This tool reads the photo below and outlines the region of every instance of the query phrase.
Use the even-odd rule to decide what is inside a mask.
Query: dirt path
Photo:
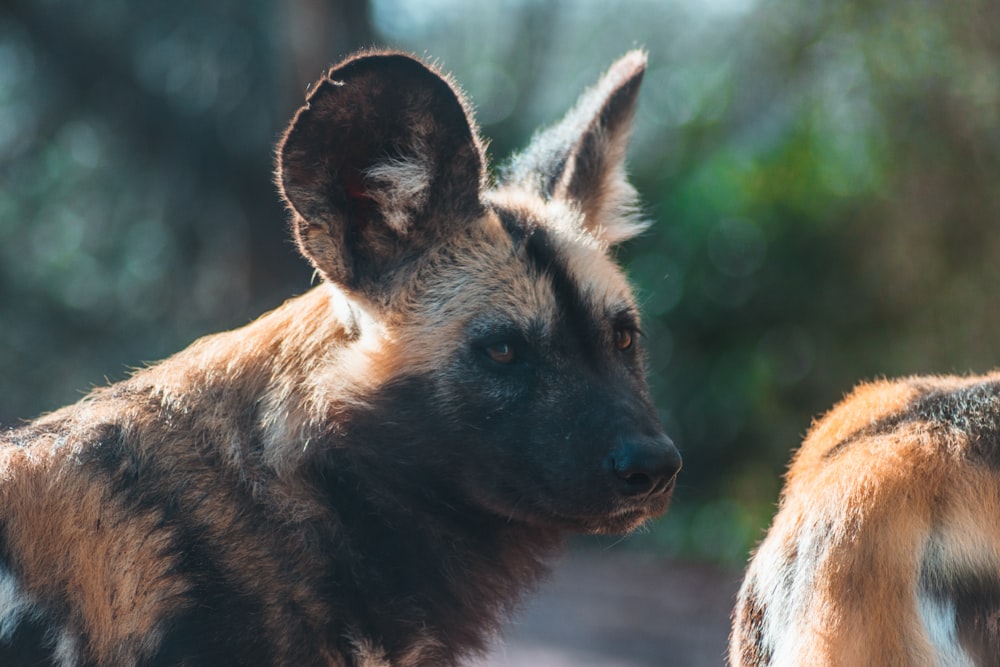
[[[729,625],[728,618],[739,581],[739,573],[705,565],[656,561],[652,557],[628,552],[571,552],[555,568],[549,581],[532,597],[527,607],[512,623],[503,640],[480,667],[722,667]]]

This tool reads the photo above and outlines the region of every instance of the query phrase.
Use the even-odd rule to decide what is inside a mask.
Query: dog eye
[[[617,349],[623,351],[630,349],[633,345],[635,333],[633,329],[626,327],[617,327],[614,332],[614,344]]]
[[[516,356],[514,346],[506,342],[500,342],[489,345],[484,348],[487,355],[495,362],[501,364],[508,364],[513,362]]]

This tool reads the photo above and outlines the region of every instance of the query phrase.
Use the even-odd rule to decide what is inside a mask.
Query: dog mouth
[[[668,509],[675,485],[675,478],[660,481],[642,495],[618,497],[599,503],[585,503],[578,508],[567,507],[562,502],[557,506],[544,504],[531,508],[522,506],[518,512],[510,514],[511,518],[531,524],[579,534],[625,534],[631,532],[649,520],[662,515]]]
[[[675,478],[667,480],[661,480],[646,494],[640,498],[630,499],[598,520],[597,526],[589,532],[600,534],[623,534],[631,532],[649,520],[663,515],[669,507],[675,485]]]
[[[468,486],[464,489],[480,508],[509,524],[516,524],[568,534],[626,534],[667,511],[676,485],[676,474],[656,480],[627,480],[623,483],[604,483],[594,480],[575,484],[559,483],[553,480],[535,479],[531,484],[522,479],[513,484],[477,484]]]
[[[672,495],[676,482],[676,476],[670,476],[672,477],[659,479],[651,485],[650,490],[639,499],[641,503],[655,502],[660,497]]]

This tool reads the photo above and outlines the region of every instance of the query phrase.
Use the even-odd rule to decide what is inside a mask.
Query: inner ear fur
[[[504,184],[527,189],[547,200],[561,200],[572,204],[583,214],[582,223],[586,230],[607,244],[614,244],[635,236],[647,226],[639,220],[636,192],[626,178],[625,157],[639,90],[646,67],[646,53],[636,50],[628,53],[613,64],[596,85],[584,93],[562,120],[534,137],[527,149],[512,159],[502,171],[501,179]]]
[[[277,149],[277,178],[279,187],[293,215],[293,234],[300,250],[326,279],[370,298],[387,277],[425,250],[482,214],[481,194],[485,170],[482,143],[462,97],[445,76],[406,53],[379,52],[356,55],[331,68],[308,94],[306,105],[298,110]]]

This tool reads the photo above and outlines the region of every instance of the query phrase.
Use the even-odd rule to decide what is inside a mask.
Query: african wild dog
[[[329,665],[363,667],[452,665],[483,648],[567,533],[623,533],[666,509],[681,459],[662,429],[646,389],[636,304],[608,248],[638,232],[632,189],[625,180],[622,160],[646,57],[637,51],[620,59],[562,121],[541,135],[490,184],[482,145],[463,99],[446,77],[413,58],[397,53],[362,53],[331,69],[308,96],[279,145],[277,175],[299,247],[323,278],[324,283],[241,329],[200,339],[183,352],[28,425],[4,432],[0,462],[0,664],[105,665]]]
[[[791,465],[777,516],[750,564],[736,607],[730,653],[732,666],[765,666],[833,665],[877,667],[983,666],[1000,664],[1000,429],[1000,373],[982,377],[920,377],[863,385],[815,425]]]

